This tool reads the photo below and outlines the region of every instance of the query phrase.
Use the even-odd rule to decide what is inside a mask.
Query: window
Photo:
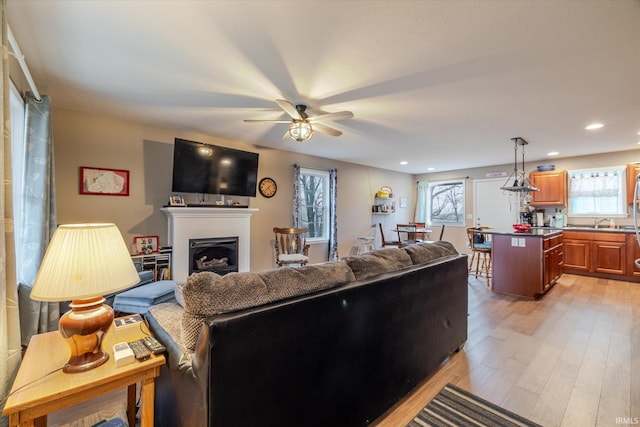
[[[464,181],[458,180],[459,181],[437,182],[430,182],[428,190],[428,221],[432,224],[464,225],[465,221],[465,208],[464,204],[465,194],[464,189],[465,185]]]
[[[308,228],[308,233],[307,242],[327,241],[329,238],[329,187],[330,175],[328,171],[322,171],[300,168],[300,205],[302,227]]]
[[[625,201],[625,179],[624,166],[604,168],[577,170],[569,171],[569,214],[575,216],[626,215]]]

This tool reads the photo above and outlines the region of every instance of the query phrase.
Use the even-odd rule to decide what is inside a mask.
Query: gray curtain
[[[329,170],[330,176],[329,189],[330,193],[329,206],[330,211],[329,216],[330,225],[329,232],[329,261],[338,261],[337,223],[337,169],[333,168]]]
[[[7,41],[7,9],[6,0],[0,0],[1,53],[0,80],[0,115],[0,131],[3,141],[3,149],[0,153],[0,173],[3,177],[4,185],[0,186],[0,228],[2,232],[0,240],[0,401],[7,395],[10,389],[21,359],[20,333],[17,298],[17,286],[15,262],[15,243],[13,225],[13,209],[11,151],[9,92],[8,50]],[[0,425],[4,426],[8,424],[8,419],[0,416]]]
[[[20,324],[23,347],[27,345],[32,335],[57,329],[60,312],[60,304],[56,302],[50,303],[31,300],[30,293],[43,257],[50,239],[56,227],[56,213],[53,144],[52,130],[50,117],[51,113],[50,97],[46,96],[40,101],[36,101],[32,93],[28,93],[25,104],[26,138],[23,186],[22,228],[19,233],[21,239],[20,270],[18,274],[19,280]]]
[[[294,164],[294,177],[293,210],[292,227],[297,228],[302,228],[303,225],[302,220],[302,214],[301,210],[302,204],[301,194],[302,194],[301,188],[300,173],[301,168],[299,164]]]

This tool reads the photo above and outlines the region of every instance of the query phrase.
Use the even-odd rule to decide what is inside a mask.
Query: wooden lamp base
[[[101,349],[102,338],[110,326],[114,318],[113,308],[102,303],[106,300],[101,296],[92,298],[73,300],[70,305],[71,309],[62,316],[59,322],[59,330],[69,347],[71,355],[68,361],[63,368],[64,373],[79,373],[95,368],[103,364],[109,359],[109,355]]]

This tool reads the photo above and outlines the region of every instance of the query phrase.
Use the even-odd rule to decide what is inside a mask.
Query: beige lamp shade
[[[113,224],[70,224],[59,226],[55,231],[42,262],[31,293],[31,299],[42,301],[64,301],[90,298],[108,294],[131,287],[139,281],[138,273],[133,263],[127,247],[118,228]]]

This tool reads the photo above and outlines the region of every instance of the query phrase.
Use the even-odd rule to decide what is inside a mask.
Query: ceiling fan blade
[[[314,123],[312,126],[313,129],[326,134],[333,136],[338,136],[342,135],[342,132],[336,129],[332,128],[328,126],[317,123]]]
[[[276,101],[283,110],[290,116],[295,119],[301,119],[303,118],[298,111],[295,106],[294,106],[289,102],[285,100],[276,100]]]
[[[289,120],[276,120],[256,119],[245,119],[244,122],[249,123],[291,123],[291,121]]]
[[[309,123],[315,123],[321,121],[330,121],[348,119],[354,117],[353,113],[349,111],[342,111],[340,112],[330,113],[313,116],[308,118]]]

